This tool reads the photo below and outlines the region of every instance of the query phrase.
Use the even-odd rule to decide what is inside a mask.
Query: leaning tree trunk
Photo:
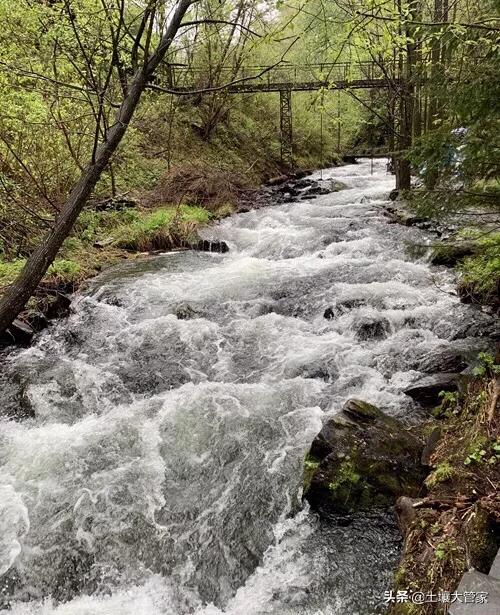
[[[116,121],[107,133],[106,138],[99,146],[93,160],[83,172],[78,182],[73,188],[52,229],[40,245],[29,257],[25,266],[15,281],[5,292],[0,301],[0,333],[10,326],[14,320],[23,309],[52,263],[64,241],[68,236],[73,226],[126,132],[147,83],[164,57],[178,31],[184,16],[188,9],[196,0],[181,0],[166,31],[154,53],[136,73],[129,89],[117,113]]]

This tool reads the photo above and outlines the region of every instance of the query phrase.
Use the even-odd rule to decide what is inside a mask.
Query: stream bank
[[[212,224],[234,213],[242,213],[277,204],[312,198],[342,189],[342,184],[334,181],[327,182],[307,178],[311,171],[297,170],[271,179],[259,189],[251,189],[239,178],[223,183],[224,177],[209,177],[201,180],[213,183],[202,188],[199,175],[174,175],[170,183],[159,192],[161,197],[192,199],[200,204],[195,206],[179,205],[165,206],[155,191],[139,200],[123,195],[92,202],[76,224],[74,235],[66,241],[57,260],[51,267],[24,311],[8,330],[0,336],[0,348],[14,344],[29,345],[34,335],[44,329],[51,321],[69,315],[72,294],[88,285],[89,281],[100,273],[124,260],[141,259],[172,251],[193,250],[224,253],[229,249],[225,242],[207,241],[200,237],[199,230],[208,224]],[[11,282],[26,262],[21,259],[10,263],[0,263],[0,289]]]

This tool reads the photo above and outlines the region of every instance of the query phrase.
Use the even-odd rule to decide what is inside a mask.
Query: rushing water
[[[312,200],[266,208],[231,217],[205,232],[231,246],[228,255],[182,252],[122,265],[100,276],[87,294],[75,298],[72,316],[43,333],[33,348],[13,354],[3,367],[2,382],[3,415],[0,439],[0,574],[4,574],[3,593],[14,614],[101,615],[266,615],[371,615],[377,611],[398,555],[398,536],[390,513],[358,516],[348,525],[321,522],[300,503],[303,457],[327,414],[336,412],[348,397],[364,398],[396,416],[412,419],[416,411],[401,390],[416,378],[419,360],[432,350],[447,347],[459,327],[471,318],[471,310],[451,295],[451,276],[405,254],[405,241],[426,242],[422,231],[389,224],[381,211],[394,180],[379,161],[371,175],[369,163],[348,166],[323,173],[347,183],[348,189]],[[359,341],[354,333],[360,318],[385,316],[391,327],[386,340]],[[333,320],[323,318],[325,308],[356,299]],[[15,417],[21,406],[34,414],[34,418]]]

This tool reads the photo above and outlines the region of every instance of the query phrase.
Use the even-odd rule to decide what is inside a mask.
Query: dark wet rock
[[[333,308],[330,307],[326,309],[323,315],[324,318],[330,320],[335,318],[335,313],[333,309]]]
[[[398,199],[399,195],[399,190],[397,189],[393,189],[389,194],[389,200],[394,201],[395,201]]]
[[[299,196],[300,192],[294,185],[290,183],[287,183],[282,186],[279,187],[278,192],[279,192],[288,196]]]
[[[314,183],[315,183],[313,180],[309,179],[301,179],[294,182],[294,187],[297,189],[304,189],[309,187]]]
[[[296,170],[290,174],[290,176],[297,180],[299,180],[307,176],[312,174],[312,170],[308,169],[298,169]]]
[[[329,419],[313,442],[306,463],[307,478],[304,496],[314,508],[327,514],[333,512],[343,514],[358,510],[391,506],[401,494],[415,496],[419,493],[425,473],[420,461],[423,445],[417,438],[408,432],[400,421],[388,416],[376,407],[363,401],[351,399],[347,401],[340,413]]]
[[[344,162],[346,164],[358,164],[358,162],[355,156],[349,155],[343,155],[342,158],[342,162]]]
[[[417,499],[404,496],[400,496],[397,500],[394,508],[399,528],[404,537],[416,519],[417,515],[414,505],[421,501]]]
[[[289,176],[285,174],[271,178],[266,182],[266,186],[268,186],[272,187],[277,186],[286,182],[289,180]]]
[[[459,373],[440,373],[423,377],[418,380],[405,390],[404,393],[425,407],[430,407],[438,405],[440,401],[439,393],[442,391],[451,392],[457,390]]]
[[[47,326],[49,321],[47,317],[44,313],[37,311],[31,312],[27,315],[27,319],[28,325],[32,327],[35,332],[38,332],[42,330]]]
[[[436,352],[431,352],[423,356],[416,368],[419,371],[430,374],[444,372],[450,373],[454,372],[457,373],[463,371],[467,366],[467,362],[462,351],[453,349],[446,349]]]
[[[229,251],[229,247],[226,242],[222,241],[203,240],[199,240],[199,242],[194,246],[196,250],[208,252],[222,253],[226,253]]]
[[[405,316],[403,320],[403,326],[406,327],[411,328],[415,328],[417,324],[417,320],[416,317],[412,316]]]
[[[444,241],[433,246],[431,257],[431,263],[437,265],[442,265],[452,267],[464,258],[478,253],[479,247],[476,242],[469,240],[461,240],[459,241]]]
[[[385,211],[389,218],[392,223],[401,224],[405,226],[417,226],[428,222],[427,218],[416,216],[403,209],[399,208],[390,207],[386,207]]]
[[[329,194],[333,191],[332,190],[325,186],[317,185],[318,186],[313,186],[308,189],[305,194],[308,196],[316,196]]]
[[[337,318],[353,309],[366,305],[366,301],[363,299],[347,299],[342,301],[337,302],[334,306],[327,308],[324,313],[324,318],[328,319],[332,319]]]
[[[34,417],[35,413],[28,394],[28,388],[29,382],[18,374],[13,373],[9,370],[7,365],[3,364],[8,357],[0,355],[0,385],[2,392],[2,396],[0,406],[0,416],[16,420],[21,420]]]
[[[390,324],[388,320],[382,317],[363,317],[355,320],[353,327],[358,339],[362,341],[376,339],[381,339],[386,338],[390,330]]]
[[[188,320],[193,319],[198,317],[199,315],[190,305],[186,304],[178,307],[175,313],[178,319],[183,320]]]
[[[437,447],[438,442],[441,438],[441,427],[435,427],[430,434],[427,440],[421,456],[421,461],[422,465],[429,467],[431,466],[430,460]]]
[[[72,300],[71,296],[63,292],[57,292],[51,300],[45,312],[46,316],[50,319],[55,318],[59,318],[68,315],[70,308]]]
[[[101,201],[96,202],[93,206],[95,210],[99,212],[106,211],[121,211],[125,209],[136,208],[138,205],[137,201],[125,195],[110,197]]]
[[[0,335],[0,346],[6,346],[14,344],[27,345],[30,343],[34,334],[34,330],[29,324],[18,319],[15,319],[11,325],[2,333]]]
[[[455,340],[467,338],[473,338],[488,337],[495,341],[500,339],[500,320],[478,309],[474,310],[471,310],[466,321],[460,323],[459,327],[454,331],[450,338],[451,340]]]

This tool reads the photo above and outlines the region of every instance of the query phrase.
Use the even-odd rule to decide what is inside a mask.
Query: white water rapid
[[[402,390],[418,376],[418,360],[431,351],[471,340],[450,341],[474,312],[448,293],[453,289],[451,274],[406,254],[405,242],[427,242],[425,232],[389,223],[382,210],[394,181],[379,160],[372,175],[367,162],[322,172],[325,178],[334,178],[348,185],[340,192],[233,216],[206,230],[207,237],[226,241],[231,250],[226,254],[180,252],[124,264],[101,275],[87,292],[75,297],[71,316],[45,330],[30,349],[13,351],[2,363],[0,437],[0,564],[2,599],[13,615],[374,615],[398,557],[399,536],[390,513],[355,516],[349,525],[321,522],[300,501],[303,458],[328,413],[335,413],[349,397],[364,399],[397,416],[413,421],[417,410]],[[360,318],[384,316],[391,326],[385,339],[359,341],[354,330]],[[337,318],[324,319],[325,308],[338,306]]]

